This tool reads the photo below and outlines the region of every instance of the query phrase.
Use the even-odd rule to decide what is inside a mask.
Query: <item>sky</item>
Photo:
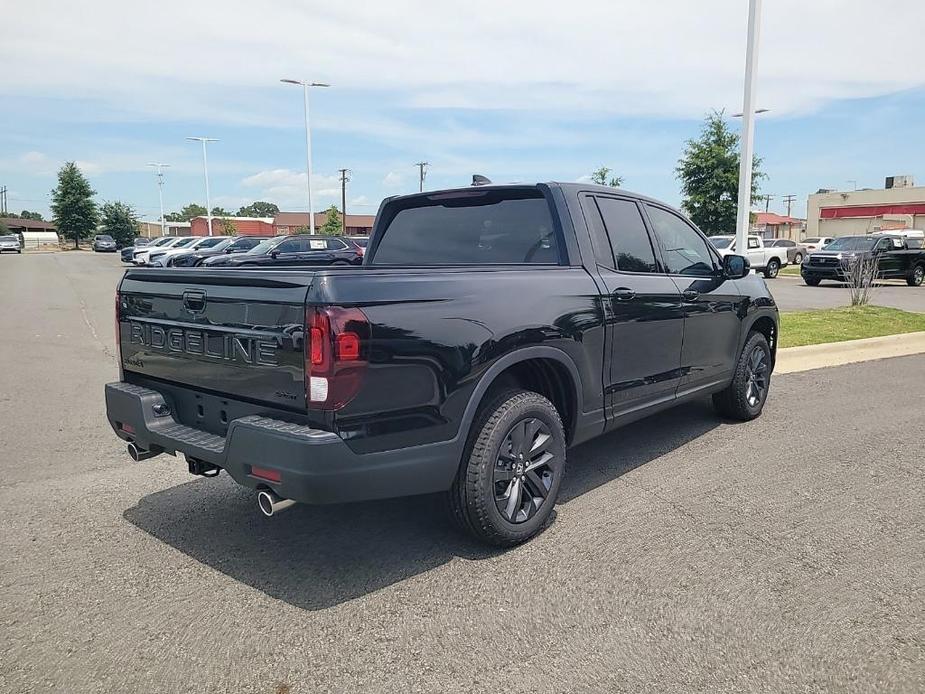
[[[417,161],[429,161],[426,189],[467,185],[476,172],[497,182],[576,181],[604,164],[624,178],[624,187],[678,205],[677,159],[710,110],[741,111],[747,10],[746,0],[584,1],[573,6],[545,0],[442,2],[406,0],[373,3],[302,0],[160,2],[13,0],[5,14],[6,33],[0,47],[0,185],[8,188],[8,208],[48,211],[56,171],[64,161],[77,161],[102,200],[124,200],[149,220],[159,216],[157,188],[149,162],[168,162],[163,192],[167,212],[205,199],[201,149],[186,136],[218,137],[208,148],[212,205],[234,210],[255,200],[275,201],[283,210],[307,210],[302,94],[299,88],[280,83],[282,77],[331,83],[311,93],[315,209],[341,200],[337,169],[350,168],[347,212],[374,214],[382,197],[417,190]],[[905,38],[901,28],[925,26],[925,3],[920,1],[773,0],[763,3],[756,105],[771,110],[757,119],[756,152],[763,160],[762,192],[773,194],[769,209],[783,213],[782,195],[795,194],[793,214],[804,215],[807,195],[821,188],[881,187],[887,175],[910,174],[925,185],[925,66],[920,43]]]

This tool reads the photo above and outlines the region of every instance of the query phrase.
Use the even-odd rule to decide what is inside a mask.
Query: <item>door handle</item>
[[[690,302],[696,301],[700,294],[697,290],[687,289],[682,292],[683,301]]]
[[[629,288],[625,287],[621,287],[614,290],[612,294],[613,298],[620,301],[625,301],[630,300],[634,298],[636,293],[635,291]]]

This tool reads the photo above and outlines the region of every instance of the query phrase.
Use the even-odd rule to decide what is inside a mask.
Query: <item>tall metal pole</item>
[[[342,206],[341,210],[342,218],[342,235],[346,236],[346,184],[349,179],[348,175],[349,169],[343,168],[339,170],[341,175],[342,201]]]
[[[168,168],[170,164],[165,164],[157,162],[148,163],[148,166],[154,167],[156,175],[158,188],[160,209],[160,216],[161,236],[166,236],[166,229],[163,196],[163,191],[164,179],[163,168]]]
[[[755,83],[756,67],[759,43],[760,27],[761,0],[749,0],[748,29],[743,102],[739,181],[739,188],[736,233],[736,248],[738,253],[744,254],[747,247],[747,238],[749,227],[752,179],[752,166],[754,154]]]
[[[308,92],[309,86],[309,82],[303,82],[304,114],[304,120],[306,144],[307,184],[310,224],[310,234],[315,235],[315,219],[311,186],[312,170],[312,159],[311,144],[310,123],[309,100]]]
[[[208,235],[213,236],[212,211],[210,193],[206,145],[210,142],[217,142],[218,139],[198,136],[196,137],[187,137],[186,139],[190,141],[197,141],[201,143],[202,149],[205,181],[206,203],[206,213],[208,228]]]

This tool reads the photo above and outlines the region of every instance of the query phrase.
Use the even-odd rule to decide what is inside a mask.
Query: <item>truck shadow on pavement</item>
[[[327,608],[365,595],[443,565],[456,556],[475,561],[504,553],[486,548],[451,528],[443,513],[440,495],[330,506],[298,506],[271,520],[259,515],[254,493],[238,486],[224,475],[215,480],[199,479],[146,496],[122,515],[133,525],[200,562],[274,598],[310,611]],[[707,401],[697,401],[647,419],[570,450],[568,474],[561,487],[559,504],[565,503],[699,437],[722,423]]]

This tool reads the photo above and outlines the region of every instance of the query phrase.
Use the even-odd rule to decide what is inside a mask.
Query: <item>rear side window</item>
[[[339,239],[334,238],[330,238],[326,240],[327,250],[343,250],[346,246],[345,242]]]
[[[658,271],[654,253],[645,225],[635,202],[599,196],[597,200],[612,248],[618,270],[626,272],[636,272],[653,273]]]
[[[662,247],[664,261],[670,274],[701,276],[709,276],[715,272],[714,258],[707,245],[707,241],[691,226],[680,217],[661,208],[647,205],[648,214],[656,235]]]
[[[387,224],[377,245],[372,264],[415,265],[516,264],[558,264],[559,258],[552,217],[547,201],[537,189],[470,191],[427,196],[410,200],[408,206],[398,210]]]

